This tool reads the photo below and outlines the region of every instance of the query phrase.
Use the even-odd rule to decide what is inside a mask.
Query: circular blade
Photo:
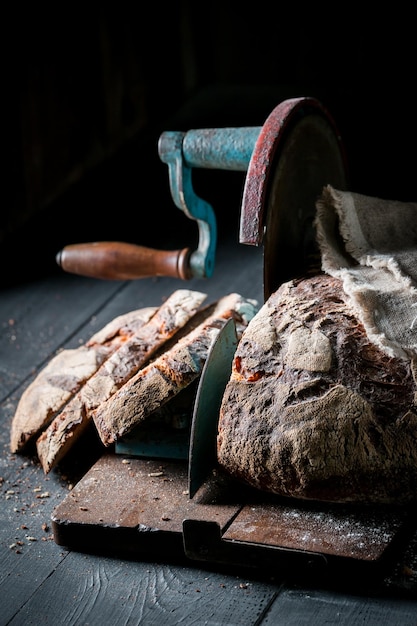
[[[346,189],[346,176],[338,142],[332,129],[324,118],[316,114],[310,114],[299,121],[292,130],[276,159],[273,173],[269,181],[266,203],[266,213],[264,243],[264,298],[267,299],[280,284],[295,277],[304,275],[313,269],[320,269],[320,260],[316,243],[313,223],[316,209],[315,204],[324,186],[330,184],[337,189]]]
[[[254,149],[248,169],[242,205],[240,242],[255,245],[264,244],[264,297],[265,301],[283,282],[310,272],[312,265],[320,265],[313,223],[316,202],[324,186],[330,184],[341,191],[347,189],[347,165],[341,139],[333,120],[319,102],[311,98],[301,98],[285,101],[276,107],[265,122]]]

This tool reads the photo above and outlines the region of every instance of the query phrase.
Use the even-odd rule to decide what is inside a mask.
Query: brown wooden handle
[[[165,251],[122,242],[93,242],[68,245],[57,254],[56,261],[64,271],[85,276],[109,280],[128,280],[159,276],[165,276],[179,278],[186,280],[191,279],[191,272],[189,264],[190,250],[186,248],[181,250]]]

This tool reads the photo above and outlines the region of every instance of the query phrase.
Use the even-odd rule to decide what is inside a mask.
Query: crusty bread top
[[[115,351],[109,357],[85,383],[51,422],[38,438],[36,444],[38,456],[46,474],[63,458],[85,430],[95,408],[108,399],[147,362],[156,351],[161,348],[194,317],[207,296],[202,292],[182,289],[174,291],[155,312],[148,322],[144,324]]]
[[[146,307],[116,317],[97,332],[84,344],[74,349],[65,349],[60,352],[48,362],[22,394],[12,420],[10,442],[10,449],[12,453],[18,452],[24,449],[65,405],[89,378],[95,373],[102,363],[145,323],[150,319],[158,307]]]
[[[271,296],[245,330],[235,355],[232,374],[225,390],[219,420],[217,447],[219,464],[234,476],[262,490],[298,498],[343,502],[398,503],[417,499],[417,439],[416,364],[411,360],[390,357],[370,341],[343,290],[341,281],[324,274],[284,284]]]
[[[127,433],[194,381],[201,373],[211,345],[219,331],[229,318],[235,318],[240,330],[246,326],[247,322],[256,312],[256,303],[248,300],[235,292],[220,299],[211,310],[210,314],[193,330],[179,339],[176,343],[131,378],[108,400],[100,404],[93,412],[93,418],[100,437],[104,444],[108,446]]]

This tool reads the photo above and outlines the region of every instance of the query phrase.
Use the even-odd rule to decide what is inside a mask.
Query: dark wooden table
[[[36,374],[59,349],[77,346],[118,314],[144,306],[161,304],[162,299],[184,284],[174,279],[163,278],[126,282],[102,281],[58,272],[6,287],[0,292],[0,383],[1,405],[0,440],[1,447],[0,484],[1,505],[0,514],[0,624],[159,624],[265,625],[270,624],[397,624],[403,626],[417,624],[417,533],[411,533],[410,540],[380,584],[367,580],[358,587],[341,572],[338,578],[324,584],[315,580],[303,581],[288,577],[284,567],[265,572],[261,561],[258,568],[231,567],[185,560],[125,558],[107,554],[105,545],[102,554],[83,552],[57,545],[52,532],[51,513],[101,453],[80,445],[60,467],[45,476],[35,456],[12,455],[9,451],[10,423],[20,395]],[[227,238],[219,243],[215,274],[210,280],[191,280],[186,286],[205,291],[211,300],[234,290],[262,302],[262,249],[244,247]]]

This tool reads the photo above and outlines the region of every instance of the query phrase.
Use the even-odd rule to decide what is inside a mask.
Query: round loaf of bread
[[[340,280],[325,274],[314,276],[284,283],[269,298],[246,328],[235,353],[231,376],[224,393],[219,417],[217,451],[219,465],[235,478],[263,491],[293,498],[341,503],[404,504],[417,500],[417,361],[390,357],[369,340],[344,291]]]

